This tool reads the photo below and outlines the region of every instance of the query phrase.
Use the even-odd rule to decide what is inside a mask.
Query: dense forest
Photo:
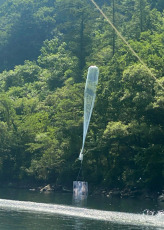
[[[141,189],[160,190],[164,189],[164,91],[160,86],[149,74],[89,0],[1,0],[0,5],[0,153],[0,183],[19,182],[29,183],[42,182],[66,185],[72,185],[72,181],[76,179],[80,165],[78,157],[82,143],[83,121],[83,95],[87,70],[90,65],[95,65],[99,67],[100,73],[96,100],[86,141],[83,166],[83,175],[86,181],[93,185],[111,188],[131,188],[135,187]],[[164,86],[164,0],[95,0],[141,58],[151,70],[160,83]]]

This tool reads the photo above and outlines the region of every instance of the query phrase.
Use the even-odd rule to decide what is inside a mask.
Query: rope
[[[81,160],[81,164],[78,174],[76,181],[78,181],[80,176],[80,172],[82,176],[82,180],[83,179],[82,170],[82,162]]]
[[[154,79],[163,90],[164,90],[164,87],[163,86],[154,75],[148,67],[142,60],[138,55],[133,49],[131,46],[122,35],[113,24],[110,20],[100,8],[95,2],[94,0],[90,0],[95,6],[102,15],[112,27],[116,32],[118,35],[128,47],[130,50],[137,58],[140,62],[145,68],[150,75],[150,76],[154,78]]]

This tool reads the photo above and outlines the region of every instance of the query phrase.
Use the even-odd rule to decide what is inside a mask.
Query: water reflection
[[[87,196],[77,196],[73,194],[72,199],[72,205],[78,207],[87,207]]]

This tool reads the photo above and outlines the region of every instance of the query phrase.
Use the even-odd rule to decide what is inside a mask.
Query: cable
[[[163,90],[164,90],[164,87],[163,86],[154,75],[148,67],[142,60],[138,55],[133,49],[131,46],[122,35],[113,24],[110,20],[100,8],[95,2],[94,0],[89,0],[92,2],[102,15],[112,27],[116,32],[118,35],[128,47],[134,55],[134,56],[138,57],[137,58],[140,62],[145,68],[150,75],[150,76],[154,78],[154,79]]]
[[[82,172],[82,161],[81,161],[81,167],[80,166],[79,172],[76,181],[78,181],[79,180],[80,174],[81,173],[82,176],[83,177],[82,173],[81,172]],[[83,178],[82,179],[83,179]]]

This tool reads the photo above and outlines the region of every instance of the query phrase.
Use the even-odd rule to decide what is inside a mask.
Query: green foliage
[[[40,69],[36,64],[29,61],[26,61],[24,65],[22,66],[16,66],[14,70],[6,71],[5,71],[1,74],[1,78],[5,81],[5,86],[4,88],[6,92],[9,88],[16,86],[15,87],[21,86],[21,87],[26,83],[37,81],[37,79]]]
[[[16,65],[22,64],[26,60],[33,60],[37,58],[40,52],[39,51],[41,47],[44,40],[50,37],[55,24],[54,14],[54,1],[51,0],[39,1],[18,0],[14,1],[6,0],[4,4],[0,8],[0,28],[2,28],[0,31],[0,60],[1,64],[0,71],[13,68]]]
[[[50,90],[54,90],[55,88],[63,86],[64,84],[70,77],[76,81],[79,76],[77,71],[78,69],[78,61],[76,57],[71,54],[71,52],[66,50],[66,43],[62,43],[61,45],[58,39],[53,39],[49,41],[47,39],[44,43],[44,45],[41,50],[41,54],[38,59],[38,63],[44,68],[48,69],[47,75],[47,79],[46,79]]]

